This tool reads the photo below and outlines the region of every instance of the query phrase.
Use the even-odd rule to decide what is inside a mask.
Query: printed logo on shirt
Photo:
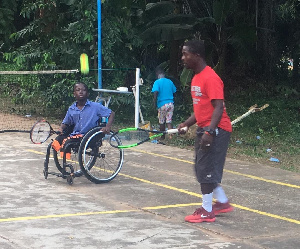
[[[194,96],[196,97],[200,96],[198,97],[202,96],[201,88],[198,86],[192,86],[191,89],[192,92],[194,92]]]
[[[191,89],[192,94],[193,98],[193,104],[196,105],[200,102],[200,98],[198,98],[202,96],[201,87],[199,86],[192,86]]]
[[[198,98],[193,98],[192,101],[193,99],[193,104],[196,105],[200,102],[200,99]]]

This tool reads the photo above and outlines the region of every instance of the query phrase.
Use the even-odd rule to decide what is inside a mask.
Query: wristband
[[[205,129],[204,127],[204,133],[208,135],[215,135],[215,133],[216,135],[215,130],[211,129],[206,129],[208,128]]]

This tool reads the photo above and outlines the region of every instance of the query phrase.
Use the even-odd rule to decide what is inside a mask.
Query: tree
[[[283,60],[292,60],[292,65],[286,63],[284,69],[287,70],[290,66],[292,69],[292,86],[299,89],[299,68],[300,46],[300,5],[299,1],[293,0],[283,1],[278,6],[276,13],[278,17],[276,23],[276,30],[278,49],[278,59]]]
[[[235,77],[240,77],[250,71],[249,69],[255,64],[255,43],[256,39],[254,26],[255,22],[255,10],[251,9],[252,5],[248,1],[212,0],[197,1],[193,0],[188,0],[186,4],[188,9],[199,18],[204,16],[210,18],[205,20],[212,20],[197,27],[196,37],[205,41],[207,52],[207,62],[224,77],[228,78]],[[236,74],[238,71],[240,75]]]
[[[294,65],[293,72],[294,82],[298,82],[299,53],[299,0],[276,0],[256,1],[256,5],[250,0],[171,0],[167,1],[151,0],[146,1],[128,0],[102,0],[102,62],[103,68],[130,68],[141,67],[148,89],[154,80],[153,73],[155,67],[162,64],[173,78],[181,94],[179,102],[184,102],[189,94],[189,87],[192,74],[181,66],[181,46],[185,39],[195,38],[205,40],[207,52],[207,62],[218,71],[226,82],[227,88],[244,87],[249,86],[247,78],[262,81],[268,80],[277,75],[278,70],[284,71],[287,65],[282,62],[284,58],[293,58]],[[0,16],[2,12],[0,40],[1,50],[5,59],[21,66],[23,70],[56,69],[70,69],[79,68],[79,55],[84,52],[89,55],[91,69],[98,69],[97,8],[97,1],[83,0],[2,0]],[[114,89],[118,86],[123,85],[129,86],[134,84],[128,79],[135,78],[125,71],[114,71],[108,75],[105,71],[103,78],[104,87]],[[87,77],[82,78],[92,85],[97,79],[97,70],[91,70],[92,74]],[[62,80],[58,86],[51,85],[51,92],[60,87],[68,87]],[[149,92],[145,93],[146,103],[149,99]]]
[[[167,55],[169,74],[178,79],[178,65],[180,50],[180,45],[182,44],[183,40],[191,37],[195,31],[194,27],[201,21],[192,14],[183,12],[183,5],[181,1],[160,1],[158,2],[152,2],[147,4],[139,13],[139,19],[137,29],[140,33],[139,36],[142,38],[144,46],[152,46],[156,54],[162,53],[166,50],[170,52]],[[164,61],[160,61],[161,64]]]
[[[0,47],[1,51],[5,51],[5,50],[9,49],[10,44],[10,40],[9,37],[11,33],[15,31],[14,18],[15,14],[17,10],[17,4],[16,0],[2,0],[0,10]]]

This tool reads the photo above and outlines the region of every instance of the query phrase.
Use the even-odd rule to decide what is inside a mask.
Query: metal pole
[[[102,50],[101,33],[102,33],[101,26],[101,0],[97,0],[97,4],[98,22],[98,88],[101,89],[102,89]]]
[[[256,52],[258,47],[258,41],[257,43],[258,37],[257,38],[258,34],[258,0],[256,0],[256,4],[255,17],[256,32]]]
[[[139,97],[140,93],[139,95],[140,78],[140,68],[136,68],[136,78],[135,95],[135,128],[138,128],[139,124]]]

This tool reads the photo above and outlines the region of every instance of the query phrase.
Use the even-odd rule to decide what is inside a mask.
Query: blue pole
[[[98,89],[102,89],[102,51],[101,34],[102,33],[101,26],[101,0],[97,0],[97,4],[98,22]]]

